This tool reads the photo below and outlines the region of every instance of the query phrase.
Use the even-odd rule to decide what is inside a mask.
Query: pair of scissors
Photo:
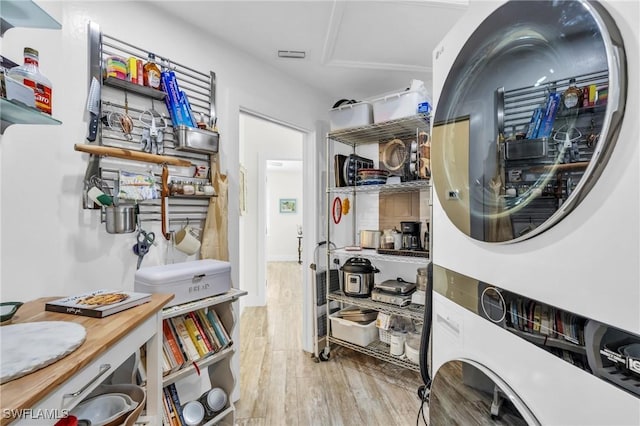
[[[133,252],[138,256],[137,269],[139,269],[141,265],[142,261],[144,257],[148,252],[152,244],[154,244],[155,238],[155,234],[152,232],[147,232],[143,230],[140,230],[137,235],[137,243],[133,247]]]

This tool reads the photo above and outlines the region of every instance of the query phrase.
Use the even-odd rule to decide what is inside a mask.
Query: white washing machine
[[[435,194],[433,202],[433,320],[430,412],[431,424],[487,424],[606,425],[640,424],[640,66],[640,3],[636,1],[554,1],[470,2],[468,11],[434,51],[434,105],[431,162]],[[466,423],[466,414],[477,420]]]

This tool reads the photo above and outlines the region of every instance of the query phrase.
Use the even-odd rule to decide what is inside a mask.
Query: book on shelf
[[[173,402],[174,408],[181,425],[186,425],[183,414],[182,409],[182,405],[179,398],[178,394],[177,389],[174,382],[166,387]]]
[[[222,347],[220,342],[215,333],[215,331],[207,318],[206,313],[203,309],[198,309],[200,310],[195,311],[196,317],[197,315],[198,320],[207,336],[208,339],[213,347],[213,353],[218,352]]]
[[[184,318],[184,322],[186,326],[188,332],[195,345],[197,350],[200,357],[204,357],[208,353],[208,349],[203,341],[203,338],[198,329],[192,318],[185,314]]]
[[[187,329],[183,316],[177,316],[170,319],[173,324],[188,355],[189,361],[193,362],[200,359],[200,355],[190,334]]]
[[[165,347],[163,345],[162,350],[162,371],[163,375],[169,374],[172,370],[172,367]]]
[[[223,349],[224,348],[229,346],[233,343],[217,313],[214,309],[209,309],[207,312],[207,316],[211,324],[222,344]]]
[[[205,332],[203,327],[194,311],[191,311],[186,315],[191,319],[195,325],[207,350],[207,354],[213,352],[214,350],[213,346]]]
[[[190,362],[190,358],[188,353],[182,340],[180,335],[176,329],[173,322],[169,319],[166,319],[168,325],[172,333],[175,338],[178,348],[181,354],[184,361],[182,366],[186,366]]]
[[[163,331],[163,346],[165,347],[173,368],[171,369],[174,371],[180,368],[184,365],[185,361],[183,357],[180,349],[167,320],[166,319],[162,321]]]
[[[87,316],[97,318],[102,318],[134,307],[151,301],[151,293],[143,293],[120,290],[112,290],[102,289],[62,298],[45,303],[45,311],[66,313],[76,315]]]
[[[167,416],[169,417],[169,421],[171,426],[181,426],[179,417],[178,417],[175,405],[171,396],[166,386],[163,390],[163,394],[165,402],[167,409]]]

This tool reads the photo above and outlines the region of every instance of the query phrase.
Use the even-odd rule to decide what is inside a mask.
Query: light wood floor
[[[268,265],[267,307],[246,307],[240,321],[241,346],[240,359],[240,399],[237,405],[237,425],[385,425],[415,425],[421,403],[416,392],[422,383],[419,373],[399,368],[346,348],[332,348],[330,361],[316,363],[308,352],[301,351],[301,338],[302,274],[311,274],[310,270],[294,262],[275,262]],[[425,404],[425,415],[428,419],[428,408]]]

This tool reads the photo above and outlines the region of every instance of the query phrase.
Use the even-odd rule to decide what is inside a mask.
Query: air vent
[[[278,50],[278,57],[283,58],[285,58],[304,59],[306,55],[306,52],[302,51],[282,50]]]

